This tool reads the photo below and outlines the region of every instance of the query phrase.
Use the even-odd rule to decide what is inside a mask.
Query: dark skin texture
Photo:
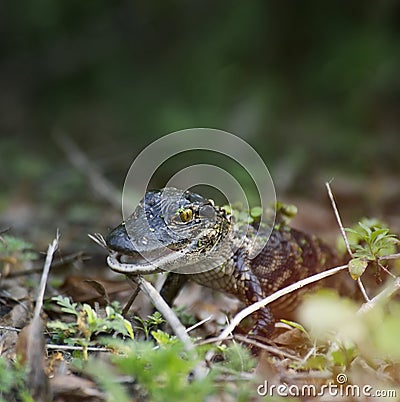
[[[255,227],[244,223],[238,223],[222,208],[213,205],[212,201],[208,200],[197,194],[188,191],[182,192],[173,188],[148,192],[133,214],[107,236],[106,242],[115,259],[116,270],[131,275],[137,275],[136,268],[157,267],[158,271],[170,271],[162,292],[164,298],[171,303],[185,282],[190,279],[204,286],[230,294],[248,305],[260,300],[282,288],[314,274],[337,265],[338,260],[334,252],[320,240],[315,237],[278,222],[273,228],[259,228],[258,239],[263,242],[262,251],[254,258],[249,258],[249,251],[257,231]],[[283,317],[296,307],[296,301],[300,292],[296,292],[280,299],[272,305],[259,310],[255,315],[255,324],[252,332],[256,335],[270,337],[274,327],[275,317]],[[124,267],[123,271],[118,270],[118,264]]]

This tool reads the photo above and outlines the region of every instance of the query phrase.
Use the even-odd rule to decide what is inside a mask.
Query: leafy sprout
[[[12,266],[20,264],[24,261],[32,260],[36,259],[38,255],[32,250],[34,245],[21,239],[13,236],[7,235],[2,235],[0,238],[0,261],[4,268],[8,269]]]
[[[57,296],[51,299],[61,307],[61,311],[74,316],[75,320],[71,322],[65,322],[57,320],[48,322],[47,327],[53,331],[53,341],[82,346],[84,359],[87,360],[87,353],[88,347],[96,344],[95,336],[106,333],[120,334],[126,337],[134,338],[133,330],[130,322],[122,316],[119,305],[115,302],[110,305],[105,307],[104,311],[96,312],[89,304],[72,303],[68,297]]]
[[[370,262],[374,262],[381,268],[385,270],[387,269],[380,263],[380,257],[394,253],[399,242],[399,240],[395,234],[390,233],[390,231],[383,222],[373,219],[364,219],[356,226],[352,228],[346,228],[347,233],[350,246],[354,258],[349,263],[349,268],[352,278],[356,280],[362,275]]]

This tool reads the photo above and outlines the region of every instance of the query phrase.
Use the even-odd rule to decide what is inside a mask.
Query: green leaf
[[[362,258],[354,258],[349,261],[348,265],[349,269],[349,272],[353,280],[357,280],[364,272],[368,265],[368,261]]]
[[[312,356],[308,359],[307,360],[305,364],[305,368],[310,369],[322,370],[323,368],[327,366],[328,361],[326,356],[321,354],[317,354],[319,355]]]
[[[387,229],[382,229],[374,228],[374,231],[372,232],[370,237],[372,241],[377,241],[381,239],[386,236],[389,232],[389,230]]]
[[[163,331],[159,330],[155,331],[152,331],[151,334],[154,338],[156,341],[158,345],[163,346],[170,344],[173,340],[175,342],[177,341],[176,338],[171,338],[171,336],[167,333]]]
[[[55,330],[62,331],[76,332],[74,328],[75,324],[76,323],[66,323],[59,320],[53,320],[55,321],[50,321],[46,323],[47,328]]]
[[[351,348],[341,348],[331,352],[331,357],[334,364],[338,366],[346,366],[356,357],[357,353],[355,348]]]
[[[96,326],[98,319],[97,315],[95,311],[90,305],[86,304],[84,304],[83,307],[83,309],[86,313],[87,317],[87,321],[90,327]]]
[[[309,335],[308,333],[302,325],[296,322],[284,319],[281,319],[280,321],[290,326],[299,330],[309,337]]]
[[[250,216],[254,219],[259,219],[262,215],[263,211],[262,207],[258,206],[251,208],[250,212]]]
[[[359,226],[364,230],[366,235],[370,236],[372,232],[371,228],[366,224],[362,223],[364,222],[359,222]]]
[[[62,311],[66,313],[73,314],[77,316],[79,314],[77,310],[77,303],[71,303],[70,299],[67,297],[57,296],[52,298],[58,305],[62,307],[61,310]]]
[[[124,319],[123,318],[123,322],[126,329],[131,339],[134,339],[134,335],[131,323],[128,320]]]
[[[165,322],[165,321],[161,314],[157,311],[150,315],[149,315],[147,319],[147,323],[151,325],[159,325]]]
[[[344,228],[344,229],[346,232],[354,234],[358,236],[360,235],[359,231],[356,230],[351,228]]]

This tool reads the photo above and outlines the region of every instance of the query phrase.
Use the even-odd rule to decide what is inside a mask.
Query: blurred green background
[[[323,181],[333,176],[346,177],[343,193],[363,182],[361,192],[372,177],[384,185],[367,196],[398,187],[388,203],[392,211],[398,204],[400,101],[400,3],[396,1],[259,1],[241,2],[219,1],[121,1],[21,0],[17,2],[3,2],[0,6],[1,53],[0,76],[1,224],[23,232],[42,226],[52,232],[54,227],[72,224],[104,229],[109,223],[105,215],[107,203],[94,193],[83,174],[72,167],[54,138],[61,131],[74,140],[92,163],[120,190],[132,159],[151,141],[174,130],[192,127],[213,127],[233,132],[249,142],[262,156],[270,168],[278,188],[283,193],[315,198],[316,191],[324,194]]]

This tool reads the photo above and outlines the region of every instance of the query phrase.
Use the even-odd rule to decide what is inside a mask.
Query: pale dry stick
[[[45,342],[43,334],[43,324],[40,316],[42,309],[45,290],[49,272],[54,254],[58,246],[59,235],[58,230],[56,237],[50,245],[49,245],[44,265],[35,307],[33,318],[30,324],[23,328],[19,334],[16,346],[16,352],[20,357],[22,363],[28,367],[28,373],[27,386],[34,400],[47,402],[52,400],[50,383],[44,369],[43,358],[45,350]]]
[[[385,260],[400,259],[400,253],[395,253],[397,254],[391,254],[384,256],[382,256],[378,257],[378,260]]]
[[[185,328],[176,315],[170,307],[152,285],[151,283],[147,281],[141,276],[137,276],[133,278],[129,278],[137,284],[142,292],[144,292],[150,299],[155,308],[163,315],[166,320],[171,326],[173,330],[176,335],[182,342],[186,350],[190,351],[194,349],[194,345],[191,340]]]
[[[332,191],[331,192],[330,182],[326,182],[325,185],[327,189],[329,198],[330,198],[331,204],[334,211],[335,215],[337,221],[348,252],[351,257],[353,258],[353,254],[343,225],[342,222]],[[370,299],[364,287],[360,278],[358,278],[357,283],[364,298],[368,303]]]
[[[90,352],[112,352],[112,349],[100,347],[90,347],[84,348],[81,346],[62,345],[48,344],[47,343],[46,348],[46,349],[50,350],[54,350],[75,351],[81,351],[86,350]]]
[[[289,382],[293,383],[294,380],[303,380],[303,383],[310,383],[311,378],[312,379],[323,379],[327,380],[332,378],[332,371],[325,369],[326,370],[321,370],[299,371],[289,371],[288,373],[289,375],[285,374],[282,378],[282,382]],[[328,400],[326,399],[322,399],[321,397],[321,400]],[[304,380],[308,380],[309,381],[304,381]],[[314,383],[314,381],[311,382]]]
[[[330,182],[326,182],[325,185],[327,189],[329,198],[330,198],[331,204],[334,211],[335,215],[337,221],[348,252],[351,257],[353,257],[352,251],[344,228],[341,219],[339,212],[336,205],[332,191],[331,192]]]
[[[272,354],[283,357],[292,359],[293,360],[297,361],[301,361],[303,360],[299,357],[293,354],[284,351],[279,349],[279,348],[268,345],[262,343],[242,335],[234,335],[233,338],[239,341],[256,347],[267,351]]]
[[[211,338],[203,339],[196,341],[196,346],[201,346],[209,344],[213,344],[215,343],[220,344],[220,341],[218,337],[209,337]],[[234,339],[234,335],[232,334],[231,334],[224,339],[226,340],[232,340]]]
[[[85,259],[83,252],[77,252],[70,255],[68,255],[57,261],[53,262],[51,266],[53,270],[56,268],[64,266],[64,265],[72,263],[76,261],[83,261],[88,258],[86,257]],[[7,278],[11,278],[33,274],[42,272],[43,271],[43,267],[36,267],[38,268],[34,268],[21,271],[11,272],[7,275]]]
[[[348,268],[348,264],[330,269],[311,276],[297,282],[281,289],[267,297],[247,307],[242,310],[233,318],[231,322],[218,337],[220,341],[224,340],[240,323],[243,319],[269,304],[280,298],[301,288],[309,284],[316,282],[325,278],[333,275]]]
[[[244,381],[248,382],[254,380],[254,375],[253,373],[241,372],[236,374],[232,374],[232,370],[225,368],[222,366],[217,369],[220,373],[219,375],[215,377],[215,383],[223,383],[221,384],[233,383],[237,384],[239,380],[240,381]]]
[[[140,288],[137,286],[132,293],[128,301],[125,305],[122,310],[122,316],[126,318],[127,315],[132,305],[140,292]]]
[[[201,326],[205,323],[212,319],[213,317],[213,315],[211,315],[193,325],[185,330],[188,333]]]
[[[363,314],[369,311],[379,303],[389,299],[395,292],[399,291],[400,287],[400,277],[396,277],[396,279],[391,283],[383,290],[369,301],[368,302],[363,304],[358,311],[357,314]]]
[[[154,307],[161,313],[172,328],[174,332],[183,345],[185,349],[197,355],[195,347],[188,334],[186,329],[180,321],[174,312],[161,296],[157,290],[153,287],[151,283],[147,281],[141,276],[136,276],[134,278],[129,276],[129,279],[137,283],[141,291],[145,293],[150,299]],[[193,370],[193,377],[197,379],[203,378],[207,375],[208,369],[204,362],[200,362]]]
[[[0,330],[8,331],[19,332],[21,331],[21,329],[13,327],[7,326],[0,326]]]
[[[38,317],[39,319],[43,304],[43,300],[50,268],[52,263],[53,256],[58,247],[59,235],[58,230],[56,236],[56,237],[50,245],[49,245],[44,266],[40,284],[39,291],[35,308],[34,315],[34,319]]]
[[[105,240],[102,234],[98,233],[94,233],[93,235],[91,234],[87,234],[90,239],[101,247],[107,250],[108,248]]]
[[[53,136],[60,147],[67,156],[72,165],[83,173],[89,180],[90,184],[96,193],[97,193],[116,208],[120,209],[121,203],[122,195],[118,189],[117,189],[101,175],[97,168],[94,166],[81,149],[74,143],[70,137],[63,133],[57,132]]]
[[[224,339],[227,340],[235,340],[255,346],[258,348],[265,350],[273,354],[288,358],[295,360],[301,361],[301,359],[297,356],[284,351],[279,349],[280,348],[270,346],[247,337],[242,335],[234,334],[236,335],[230,335]],[[210,344],[220,344],[221,340],[217,337],[212,337],[214,338],[209,338],[196,342],[196,346],[200,346]],[[207,356],[208,361],[213,357],[213,353],[211,356]]]

